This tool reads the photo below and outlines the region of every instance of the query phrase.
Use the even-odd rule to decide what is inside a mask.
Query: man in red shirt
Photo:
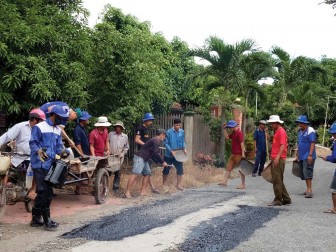
[[[107,117],[103,116],[101,116],[100,118],[99,116],[97,123],[93,124],[96,128],[90,132],[89,138],[90,150],[90,154],[93,156],[103,156],[108,155],[110,151],[109,144],[108,132],[107,127],[111,126],[111,123],[109,123]]]
[[[230,139],[233,141],[231,142],[232,150],[231,155],[229,159],[226,167],[226,171],[223,182],[218,184],[223,186],[227,186],[228,179],[232,170],[237,166],[238,166],[242,158],[245,158],[244,147],[244,139],[243,134],[238,126],[237,122],[233,120],[231,120],[227,122],[229,123],[223,125],[224,127],[224,133],[225,137],[228,141]],[[241,172],[239,171],[241,178],[242,183],[236,188],[239,189],[245,189],[245,175]],[[230,128],[232,132],[231,134],[227,134],[227,128]]]
[[[284,205],[291,204],[291,199],[289,195],[283,182],[283,177],[285,166],[286,159],[287,155],[287,135],[285,130],[282,126],[283,122],[278,115],[271,115],[268,121],[274,133],[272,144],[272,148],[270,156],[272,160],[271,171],[272,176],[273,188],[275,196],[274,200],[267,206],[279,206]]]

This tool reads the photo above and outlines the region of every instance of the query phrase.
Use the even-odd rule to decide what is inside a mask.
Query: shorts
[[[335,170],[332,182],[331,181],[330,189],[331,193],[336,193],[336,170]]]
[[[226,167],[227,171],[231,171],[237,166],[238,166],[241,161],[242,157],[242,155],[231,155],[228,160],[227,166]]]
[[[174,166],[176,169],[177,175],[182,176],[184,174],[183,171],[183,163],[178,161],[173,157],[166,157],[165,155],[164,160],[168,165],[174,165]],[[163,175],[168,175],[170,171],[171,167],[164,167],[163,171]]]
[[[133,162],[133,166],[132,173],[137,175],[150,176],[151,174],[151,170],[148,161],[147,162],[142,158],[140,156],[134,155]]]
[[[308,164],[308,160],[300,160],[299,162],[300,168],[300,172],[301,180],[304,180],[313,179],[313,175],[314,167],[315,160],[313,160],[312,164]]]

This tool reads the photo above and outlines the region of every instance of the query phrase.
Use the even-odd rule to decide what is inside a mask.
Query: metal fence
[[[215,154],[216,150],[216,145],[211,141],[210,136],[210,129],[203,120],[203,116],[196,114],[193,117],[193,151],[194,155],[198,153],[211,154]],[[150,137],[155,136],[157,129],[163,129],[167,130],[173,126],[173,120],[176,118],[180,118],[182,122],[182,128],[184,128],[184,115],[181,113],[169,113],[167,114],[156,115],[152,126],[149,131],[150,131]],[[126,162],[127,164],[132,159],[134,154],[137,150],[137,145],[134,141],[136,132],[138,126],[135,126],[132,131],[128,134],[130,147],[127,157]],[[162,154],[164,154],[164,150],[162,150]]]
[[[211,141],[210,134],[210,128],[204,121],[203,116],[196,114],[193,118],[193,152],[195,156],[197,153],[210,154],[215,154],[216,152],[216,145],[215,143]]]

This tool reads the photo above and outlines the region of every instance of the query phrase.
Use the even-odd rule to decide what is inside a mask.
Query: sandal
[[[313,198],[313,193],[309,192],[306,192],[305,197],[306,198]]]
[[[268,206],[281,206],[282,204],[278,202],[272,201],[274,202],[269,203]]]
[[[245,189],[245,185],[240,185],[235,188],[237,189]]]
[[[336,214],[336,210],[334,209],[327,209],[329,210],[325,210],[324,213]]]

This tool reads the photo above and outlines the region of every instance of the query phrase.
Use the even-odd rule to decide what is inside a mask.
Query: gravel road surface
[[[122,211],[118,214],[107,216],[64,235],[64,239],[85,238],[87,242],[73,249],[73,251],[123,251],[280,251],[336,251],[334,240],[336,233],[335,225],[336,221],[336,215],[322,213],[324,210],[331,206],[331,195],[328,190],[335,165],[318,159],[315,165],[315,175],[313,183],[314,199],[304,199],[305,183],[291,174],[291,163],[286,164],[285,183],[293,201],[292,205],[273,208],[266,205],[274,198],[272,184],[265,181],[260,177],[248,177],[246,190],[239,190],[235,189],[240,179],[232,181],[228,187],[213,185],[176,194],[145,205],[127,209]]]

